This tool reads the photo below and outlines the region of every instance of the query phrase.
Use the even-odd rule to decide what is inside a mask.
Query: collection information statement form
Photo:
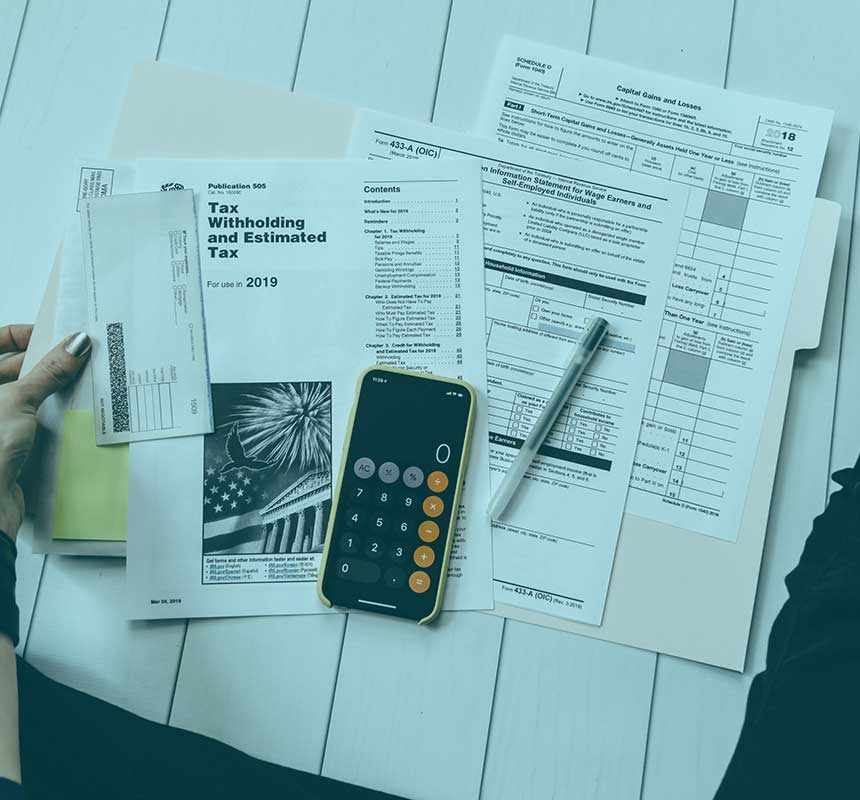
[[[356,119],[351,154],[392,162],[417,159],[442,160],[468,157],[480,161],[483,177],[487,376],[491,482],[499,483],[560,378],[592,316],[601,315],[610,322],[610,333],[559,417],[501,521],[493,525],[494,594],[497,602],[530,608],[592,624],[601,622],[645,399],[688,188],[619,172],[604,166],[572,162],[380,114],[364,113]]]
[[[541,151],[655,177],[690,189],[632,476],[627,512],[730,541],[736,540],[832,120],[830,111],[726,91],[643,71],[508,36],[499,49],[479,127],[479,133],[520,149]]]

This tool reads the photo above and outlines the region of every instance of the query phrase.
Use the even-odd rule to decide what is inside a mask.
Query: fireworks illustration
[[[331,463],[331,388],[328,384],[301,382],[267,386],[257,395],[243,395],[243,402],[236,405],[228,424],[234,426],[248,457],[262,460],[279,467],[295,465],[299,470],[328,468]]]

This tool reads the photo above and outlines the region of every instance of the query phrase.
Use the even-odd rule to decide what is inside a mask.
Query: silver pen
[[[609,321],[600,317],[593,317],[581,339],[559,383],[528,435],[489,504],[488,512],[491,519],[498,519],[504,512],[515,493],[526,471],[552,427],[568,398],[609,330]]]

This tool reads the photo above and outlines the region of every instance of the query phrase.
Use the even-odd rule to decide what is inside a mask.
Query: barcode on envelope
[[[129,414],[129,400],[126,376],[126,364],[123,328],[123,323],[110,323],[106,325],[107,333],[108,361],[109,369],[113,432],[126,432],[130,431]]]

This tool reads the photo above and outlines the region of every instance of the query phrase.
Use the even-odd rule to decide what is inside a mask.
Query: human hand
[[[13,354],[0,361],[0,529],[14,540],[24,516],[24,498],[18,479],[34,443],[37,427],[36,412],[47,397],[70,384],[81,370],[91,350],[90,338],[84,333],[74,334],[49,352],[25,377],[18,378],[32,331],[32,325],[11,325],[0,328],[0,354]]]

